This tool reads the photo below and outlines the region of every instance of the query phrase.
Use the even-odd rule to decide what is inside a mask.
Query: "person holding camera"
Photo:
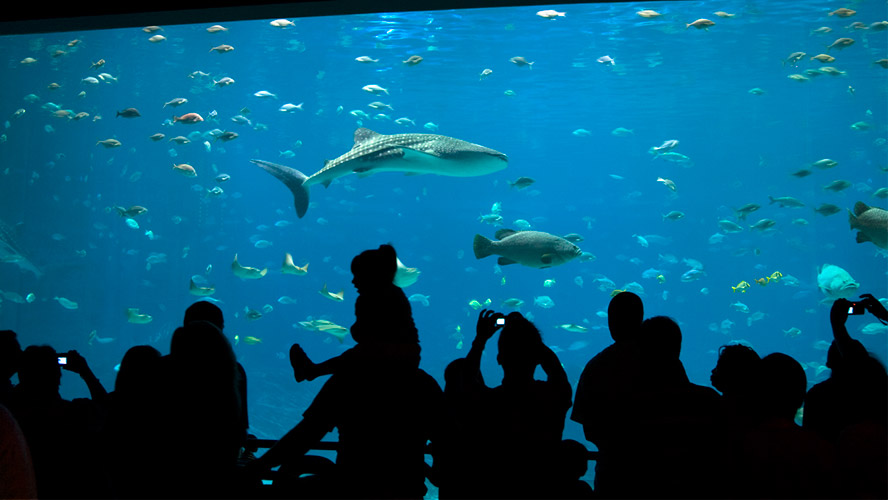
[[[888,451],[885,446],[888,439],[888,375],[884,366],[866,350],[862,343],[850,336],[846,326],[849,315],[861,315],[868,311],[884,324],[888,322],[888,311],[872,294],[862,294],[861,300],[854,302],[844,299],[837,299],[831,308],[830,317],[834,339],[828,351],[826,366],[832,370],[829,379],[814,385],[806,394],[803,427],[815,432],[835,446],[838,452],[838,486],[843,497],[853,498],[888,498]]]
[[[542,340],[539,330],[518,311],[506,315],[485,309],[480,312],[476,329],[476,337],[466,358],[452,362],[446,373],[445,397],[450,411],[473,419],[462,424],[472,429],[469,435],[479,438],[474,442],[450,443],[444,457],[453,467],[445,476],[440,490],[442,498],[546,498],[562,488],[555,479],[558,475],[555,469],[559,463],[563,428],[567,412],[571,405],[572,388],[557,356]],[[487,343],[499,331],[497,361],[503,370],[502,384],[493,388],[486,387],[480,369],[481,355]],[[534,379],[534,373],[538,365],[546,375],[546,381]],[[471,479],[463,475],[465,470],[477,472]]]
[[[89,367],[84,357],[74,350],[58,354],[52,347],[32,345],[23,351],[18,372],[19,382],[15,389],[9,408],[20,425],[31,452],[37,484],[38,496],[42,498],[105,498],[110,492],[107,475],[97,464],[101,463],[101,448],[97,445],[104,416],[104,402],[107,392]],[[62,369],[77,373],[86,382],[92,398],[63,399],[59,393]]]

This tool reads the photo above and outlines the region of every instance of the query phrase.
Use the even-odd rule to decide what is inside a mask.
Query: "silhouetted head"
[[[719,350],[719,355],[716,366],[712,370],[710,379],[712,386],[723,394],[735,394],[749,388],[750,384],[756,379],[761,358],[752,348],[741,344],[722,345]]]
[[[632,337],[637,334],[643,320],[644,315],[643,304],[639,296],[634,293],[624,291],[614,296],[610,302],[608,308],[608,324],[611,336],[616,343],[625,340],[631,340]]]
[[[153,347],[148,345],[139,345],[131,348],[124,354],[115,382],[115,392],[137,392],[147,388],[158,378],[158,372],[160,365],[161,353]]]
[[[220,308],[211,302],[207,301],[197,301],[186,309],[183,324],[187,324],[194,321],[207,321],[211,323],[221,330],[224,330],[224,321],[223,314]]]
[[[361,288],[371,288],[392,285],[397,269],[397,255],[392,245],[384,244],[377,249],[363,251],[352,260],[351,269],[354,276],[353,283],[360,293]]]
[[[834,340],[830,345],[827,353],[826,366],[831,369],[833,374],[834,374],[841,370],[842,366],[842,357],[839,349],[837,344]]]
[[[639,337],[639,343],[643,353],[646,353],[659,359],[664,361],[671,360],[678,360],[680,355],[682,338],[680,327],[674,320],[666,316],[656,316],[643,321]]]
[[[0,333],[0,381],[4,381],[9,379],[17,372],[21,360],[22,350],[17,338],[17,334],[11,330],[2,330]]]
[[[803,368],[800,363],[790,356],[782,353],[772,353],[761,359],[761,383],[759,388],[761,396],[762,409],[766,417],[777,417],[792,420],[804,401],[807,385],[807,379]]]
[[[519,312],[512,312],[505,317],[505,324],[499,334],[497,361],[503,368],[504,372],[514,369],[524,370],[531,369],[531,374],[539,360],[540,347],[542,343],[541,334],[534,324],[529,321]]]
[[[586,474],[588,467],[588,449],[581,443],[572,439],[562,439],[559,449],[561,465],[559,468],[564,477],[572,479],[579,479]]]
[[[57,394],[61,378],[61,369],[58,363],[58,355],[52,347],[46,345],[38,346],[27,346],[23,352],[18,372],[20,387],[32,393],[40,393]]]
[[[405,343],[419,343],[418,333],[412,315],[412,307],[402,289],[392,283],[397,269],[397,256],[394,248],[388,243],[374,250],[366,250],[353,259],[351,266],[354,277],[352,281],[359,293],[355,303],[355,312],[356,320],[351,329],[352,338],[357,342],[378,341]]]
[[[217,359],[234,362],[235,357],[231,344],[219,328],[209,320],[190,321],[184,326],[176,329],[171,339],[170,356],[202,363],[206,360]]]

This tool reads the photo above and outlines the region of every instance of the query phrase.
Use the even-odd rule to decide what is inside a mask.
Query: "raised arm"
[[[834,341],[839,352],[846,362],[853,363],[855,359],[867,356],[866,350],[860,342],[852,338],[848,332],[845,324],[849,314],[849,308],[853,303],[843,298],[839,298],[834,302],[830,312],[830,320],[834,337]]]
[[[86,359],[75,350],[72,350],[67,353],[68,363],[62,367],[73,372],[79,374],[86,384],[90,392],[91,399],[96,402],[102,403],[107,396],[107,392],[99,380],[94,374],[88,365]]]
[[[546,374],[548,383],[559,393],[559,397],[565,397],[569,402],[572,398],[572,389],[566,373],[555,352],[550,348],[541,342],[539,349],[540,355],[539,362],[540,366]]]
[[[467,369],[474,372],[480,370],[480,366],[481,356],[488,340],[499,330],[504,326],[501,324],[497,324],[497,319],[506,317],[501,313],[486,309],[482,309],[479,315],[476,327],[476,336],[472,343],[472,347],[466,357],[467,363]]]

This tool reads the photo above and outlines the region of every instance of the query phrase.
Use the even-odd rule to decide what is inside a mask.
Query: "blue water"
[[[595,279],[643,285],[646,317],[664,313],[680,321],[684,336],[682,359],[693,382],[707,385],[719,345],[747,341],[761,354],[784,351],[805,365],[809,384],[825,379],[825,352],[814,345],[832,338],[816,279],[818,267],[828,262],[845,268],[867,293],[887,297],[886,254],[870,243],[857,244],[845,212],[857,201],[884,208],[887,201],[872,194],[886,185],[886,71],[872,62],[888,55],[888,32],[856,30],[847,26],[886,19],[883,2],[859,2],[851,19],[826,15],[841,4],[820,1],[794,2],[727,2],[717,7],[737,16],[720,19],[705,2],[632,3],[505,8],[302,18],[283,30],[265,20],[226,22],[227,32],[210,34],[206,24],[163,26],[164,42],[154,44],[140,27],[0,37],[3,57],[1,108],[7,122],[0,145],[0,217],[17,232],[17,245],[43,273],[40,278],[12,263],[0,263],[0,328],[16,329],[23,345],[47,343],[59,350],[78,349],[108,389],[114,386],[114,367],[130,346],[148,343],[168,353],[169,336],[196,297],[188,293],[189,277],[198,274],[214,285],[238,358],[248,373],[251,432],[260,437],[278,438],[298,420],[322,382],[295,384],[285,354],[298,341],[314,360],[327,359],[354,344],[292,325],[313,317],[349,326],[354,318],[349,260],[360,251],[392,241],[404,263],[422,271],[419,280],[404,292],[429,296],[429,306],[412,303],[422,342],[422,366],[442,384],[445,365],[468,351],[477,315],[468,302],[490,298],[495,309],[507,298],[520,298],[575,384],[586,362],[611,341],[602,317],[611,295]],[[396,173],[343,177],[326,189],[315,185],[308,215],[297,219],[288,189],[248,161],[253,157],[286,164],[310,174],[351,147],[354,130],[361,124],[381,133],[426,132],[431,121],[439,132],[502,151],[510,157],[508,169],[482,177],[407,176]],[[497,228],[478,220],[500,202],[504,228],[523,218],[539,231],[581,234],[580,247],[597,258],[541,270],[474,259],[471,242],[476,232],[491,238]],[[851,48],[830,50],[844,76],[821,75],[801,83],[786,76],[824,65],[808,59],[845,35],[857,41]],[[737,221],[732,209],[749,203],[762,205],[742,223],[744,230],[711,244],[720,219]],[[884,362],[888,353],[885,332],[862,336],[858,330],[875,319],[851,317],[848,329]],[[690,167],[655,158],[647,151],[669,139],[680,140],[674,151],[690,157]],[[183,146],[167,139],[215,129],[238,132],[239,138],[226,143],[202,136]],[[236,252],[241,264],[270,270],[261,280],[241,281],[229,269]],[[350,111],[378,112],[366,106],[376,100],[392,105],[389,119],[357,119]],[[134,230],[110,206],[146,206]],[[279,267],[286,251],[298,265],[310,264],[306,276],[282,275]],[[826,157],[839,164],[801,179],[790,174]],[[66,398],[86,395],[85,385],[66,372],[61,392]],[[164,125],[175,113],[218,117],[195,125]],[[707,275],[689,284],[679,279],[690,267],[681,259],[698,259]],[[50,102],[90,117],[77,121],[52,116],[43,106]],[[489,351],[482,366],[489,385],[497,385],[502,374]],[[753,282],[776,271],[797,278],[798,285]],[[767,197],[792,196],[804,201],[804,208],[780,208]],[[154,317],[148,325],[127,322],[127,307]],[[325,282],[331,291],[346,290],[341,304],[317,294]],[[708,32],[684,26],[701,16],[717,22]],[[178,163],[193,164],[199,176],[187,179],[171,168]],[[837,205],[841,212],[825,217],[812,210],[823,202]],[[274,309],[257,320],[245,319],[245,307],[261,311],[266,303]],[[87,85],[82,79],[106,72],[118,81]],[[763,217],[777,222],[765,233],[747,228]],[[534,15],[544,7],[567,12],[553,21]],[[837,194],[822,188],[836,178],[852,185]],[[522,175],[537,181],[522,191],[508,185]],[[390,95],[374,96],[361,89],[371,83],[387,88]],[[583,441],[580,427],[570,420],[564,435]],[[136,106],[140,118],[115,118],[116,111]],[[794,51],[808,52],[795,66],[781,63]],[[643,19],[634,13],[644,8],[660,11],[659,19]],[[551,309],[534,306],[534,298],[545,295],[555,301]],[[555,328],[568,322],[586,326],[585,334]],[[641,275],[650,267],[662,272],[665,283]],[[63,309],[54,296],[78,302],[77,310]],[[162,105],[177,96],[190,101],[177,109]],[[302,112],[279,112],[284,103],[303,104]],[[122,147],[106,150],[97,140],[118,139]],[[534,62],[531,69],[510,63],[515,55]],[[745,294],[731,291],[743,279],[753,285]],[[212,80],[233,77],[234,85],[214,88]],[[222,54],[209,50],[225,42],[236,50]],[[425,59],[414,67],[401,63],[412,54]],[[252,95],[263,89],[279,97],[265,101]],[[669,191],[656,177],[673,179],[678,191]],[[674,209],[686,214],[682,220],[663,220]],[[146,265],[152,254],[165,254],[167,261]],[[810,34],[821,25],[833,28],[829,35]],[[632,235],[648,235],[649,247],[642,247]],[[380,60],[369,65],[354,61],[359,55]],[[92,330],[109,343],[87,342]],[[252,126],[230,121],[243,112]],[[861,120],[871,125],[865,132],[850,127]],[[612,135],[617,126],[632,130],[629,136]],[[215,198],[206,191],[218,185],[225,193]],[[731,307],[737,300],[748,306],[748,314]],[[213,178],[222,172],[232,177],[219,185]],[[295,305],[277,302],[284,295],[297,299]],[[802,332],[794,338],[783,334],[793,326]],[[156,132],[167,136],[157,143],[147,138]],[[33,292],[34,302],[13,300]],[[616,65],[595,62],[608,54]],[[393,123],[405,116],[417,126]],[[211,77],[188,78],[196,70]],[[256,249],[259,238],[273,245]]]

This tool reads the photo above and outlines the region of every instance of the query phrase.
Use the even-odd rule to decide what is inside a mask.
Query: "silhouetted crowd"
[[[438,498],[888,498],[888,377],[884,366],[848,333],[844,323],[853,308],[862,308],[887,323],[888,312],[876,298],[864,294],[859,302],[837,299],[829,313],[834,337],[826,358],[831,377],[809,389],[802,364],[782,352],[762,356],[741,344],[721,346],[709,387],[691,383],[680,360],[682,334],[677,322],[663,315],[645,319],[641,298],[630,292],[616,293],[608,307],[608,325],[614,343],[590,359],[574,390],[555,352],[544,344],[539,329],[518,312],[481,311],[470,351],[446,366],[444,389],[420,367],[419,336],[406,295],[393,282],[398,265],[394,247],[383,245],[355,256],[351,268],[358,295],[351,335],[357,344],[336,357],[315,364],[297,343],[290,349],[290,360],[297,383],[329,375],[301,421],[258,458],[248,429],[246,376],[225,334],[222,310],[206,300],[189,306],[165,356],[147,344],[130,348],[122,359],[113,391],[107,392],[78,352],[58,353],[46,344],[20,348],[15,332],[0,330],[0,498],[424,498],[427,479],[438,488]],[[586,439],[596,447],[594,488],[583,480],[590,456],[584,443],[561,438],[567,416],[582,425]],[[483,350],[498,332],[496,359],[504,372],[501,384],[490,387],[480,369]],[[58,394],[62,368],[81,375],[91,397],[67,401]],[[335,461],[308,453],[333,429],[339,431]],[[546,380],[534,378],[539,366]]]

